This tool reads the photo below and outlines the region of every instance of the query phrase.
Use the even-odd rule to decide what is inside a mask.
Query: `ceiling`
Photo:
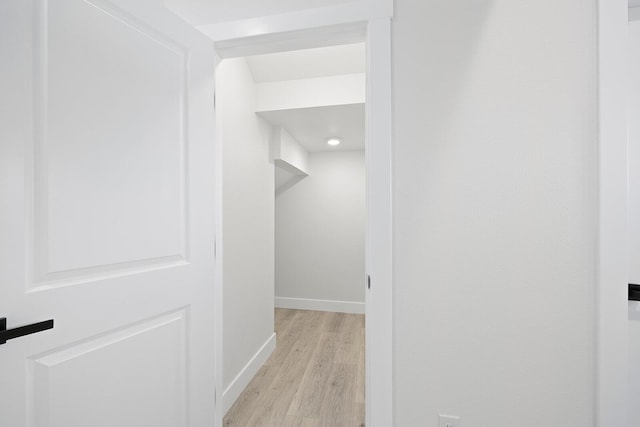
[[[346,74],[365,73],[365,50],[364,43],[356,43],[347,45],[326,47],[247,57],[247,61],[251,70],[255,83],[323,77]]]
[[[365,104],[352,104],[350,105],[330,106],[262,112],[257,113],[273,125],[284,127],[308,152],[329,151],[339,151],[360,150],[364,149],[365,111]],[[342,144],[333,147],[326,144],[326,138],[336,136],[342,138]]]
[[[355,0],[266,0],[262,1],[248,0],[165,0],[165,5],[170,9],[194,25],[201,25],[241,20],[311,9],[348,3]]]
[[[328,106],[259,112],[258,114],[273,125],[284,127],[308,152],[363,150],[365,137],[365,104],[356,104]],[[248,63],[256,83],[324,77],[365,72],[365,47],[364,43],[327,47],[247,57]],[[326,138],[334,136],[342,138],[342,144],[333,147],[326,144]]]
[[[629,7],[640,7],[640,0],[629,0]]]

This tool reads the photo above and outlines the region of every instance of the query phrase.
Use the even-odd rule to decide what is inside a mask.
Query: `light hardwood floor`
[[[276,349],[246,388],[224,418],[224,426],[249,427],[360,427],[365,425],[364,374],[364,315],[286,309],[275,309],[275,327],[277,335]]]

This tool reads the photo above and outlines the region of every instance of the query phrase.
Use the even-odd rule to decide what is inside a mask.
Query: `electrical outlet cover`
[[[438,427],[461,427],[461,421],[460,417],[456,416],[446,415],[440,414],[439,416],[439,420]]]

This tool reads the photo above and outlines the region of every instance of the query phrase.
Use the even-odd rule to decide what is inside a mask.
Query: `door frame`
[[[598,186],[597,207],[596,322],[596,364],[595,381],[596,423],[597,427],[628,426],[628,312],[627,293],[629,252],[628,247],[627,207],[628,175],[627,137],[628,91],[628,0],[597,0],[598,94]]]
[[[366,119],[365,160],[367,175],[367,205],[366,270],[371,279],[371,287],[366,293],[366,425],[372,427],[385,427],[393,425],[393,298],[392,275],[392,149],[391,30],[392,2],[382,1],[368,6],[357,3],[220,24],[206,25],[198,28],[213,40],[220,59],[327,45],[354,42],[354,37],[364,32],[367,51],[366,74]],[[215,324],[216,346],[216,423],[221,426],[224,418],[222,401],[223,385],[223,323],[222,261],[224,257],[222,249],[222,225],[219,220],[216,226],[217,265],[216,290],[216,320]],[[217,219],[222,217],[222,202],[221,143],[216,146],[217,168]],[[218,132],[217,141],[222,136]]]

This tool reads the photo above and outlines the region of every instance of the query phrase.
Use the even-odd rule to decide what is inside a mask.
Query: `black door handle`
[[[7,329],[7,323],[6,318],[0,318],[0,345],[5,344],[7,340],[8,340],[50,329],[54,328],[54,320],[52,319],[36,323],[15,328],[11,329]]]

